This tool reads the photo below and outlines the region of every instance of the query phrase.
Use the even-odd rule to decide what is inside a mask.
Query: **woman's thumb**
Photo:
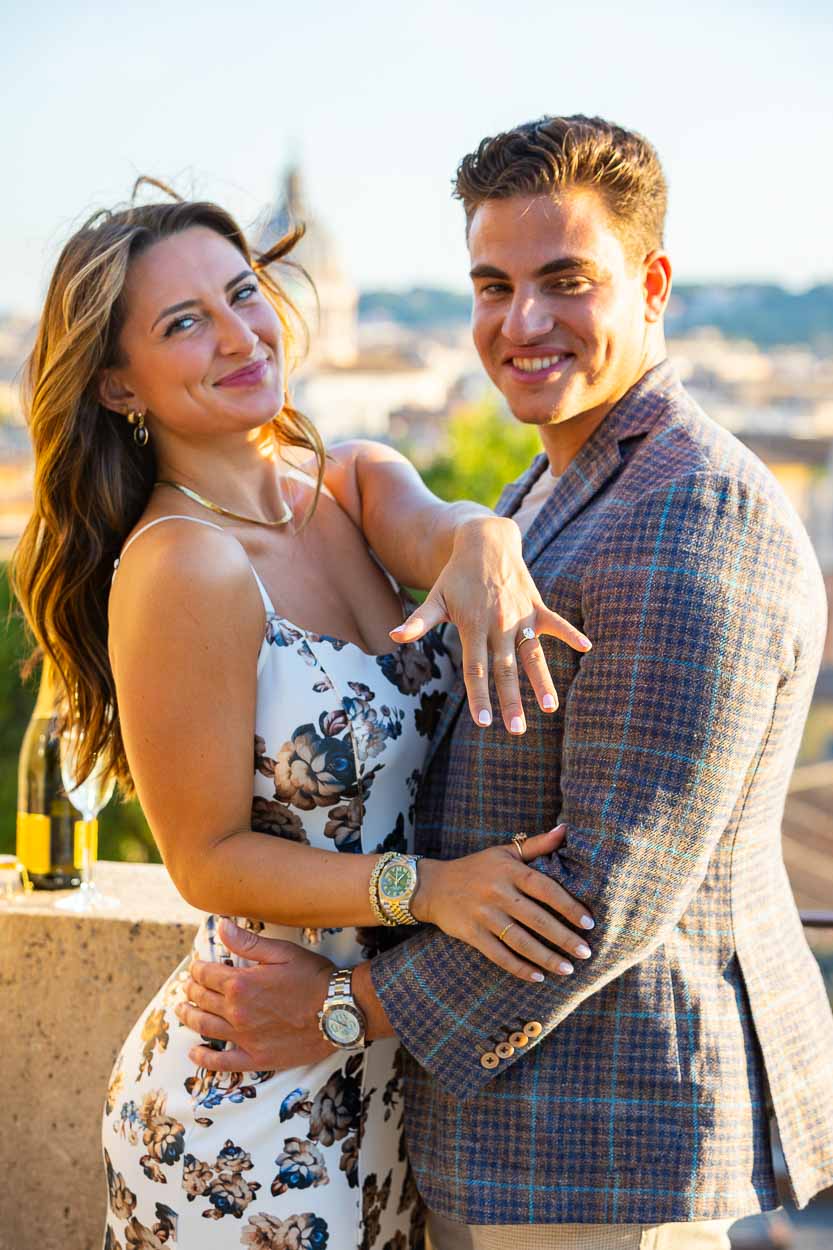
[[[553,853],[564,842],[567,826],[563,823],[548,831],[530,836],[522,843],[523,859],[528,862],[541,855]]]

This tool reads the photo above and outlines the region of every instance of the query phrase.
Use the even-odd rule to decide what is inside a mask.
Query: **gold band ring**
[[[524,627],[521,631],[515,642],[515,651],[518,653],[522,645],[528,642],[536,642],[538,637],[534,629],[530,627]]]
[[[528,834],[524,832],[519,832],[512,836],[511,840],[518,852],[520,860],[525,863],[526,862],[523,850],[524,843],[528,840]]]
[[[500,941],[503,941],[507,932],[514,926],[515,922],[510,921],[503,929],[498,936]]]

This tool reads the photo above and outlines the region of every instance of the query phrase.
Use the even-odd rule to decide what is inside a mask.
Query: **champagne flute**
[[[84,739],[84,730],[73,728],[62,732],[60,747],[61,772],[64,788],[69,801],[81,815],[81,820],[75,822],[76,863],[80,861],[82,880],[77,893],[56,901],[56,909],[79,913],[113,909],[120,906],[119,900],[101,892],[94,880],[93,873],[98,851],[98,813],[111,799],[115,786],[115,778],[111,775],[106,778],[103,763],[97,758],[90,773],[83,782],[77,783],[78,769],[77,765],[79,749]]]

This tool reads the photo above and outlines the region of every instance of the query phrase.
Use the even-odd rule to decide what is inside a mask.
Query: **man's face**
[[[648,323],[656,320],[647,296],[645,263],[634,264],[627,256],[600,196],[594,190],[574,189],[554,200],[546,195],[487,200],[475,212],[470,225],[469,246],[474,293],[473,338],[487,373],[506,398],[515,418],[529,425],[552,426],[585,415],[597,423],[645,371]]]

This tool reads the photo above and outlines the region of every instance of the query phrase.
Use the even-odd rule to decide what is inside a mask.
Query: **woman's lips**
[[[214,385],[218,387],[245,387],[258,385],[264,379],[267,369],[267,360],[259,360],[243,368],[225,376],[217,381]]]

